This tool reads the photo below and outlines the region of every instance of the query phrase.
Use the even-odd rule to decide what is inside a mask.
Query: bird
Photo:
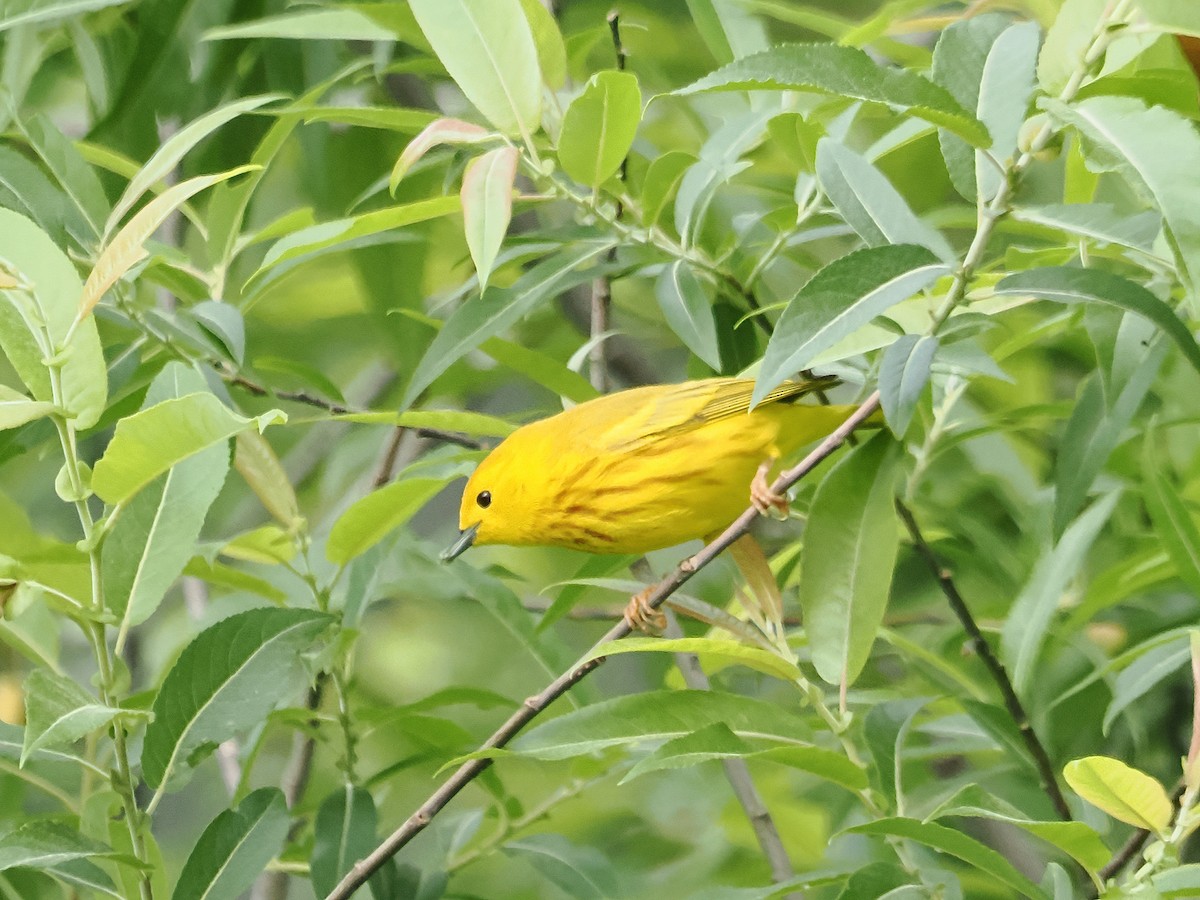
[[[720,377],[632,388],[607,394],[518,428],[491,451],[468,478],[459,510],[460,536],[441,555],[448,562],[476,544],[555,546],[606,554],[641,554],[718,534],[745,510],[747,496],[760,513],[787,513],[787,498],[771,491],[769,477],[787,455],[837,429],[856,407],[798,402],[838,384],[834,376],[787,380],[751,408],[755,382],[751,379]],[[632,626],[644,628],[661,616],[635,599],[625,616]],[[741,566],[747,553],[763,558],[760,548],[743,545],[735,556]]]

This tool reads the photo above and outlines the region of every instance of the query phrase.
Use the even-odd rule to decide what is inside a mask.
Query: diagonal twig
[[[398,828],[371,853],[356,863],[325,900],[346,900],[395,854],[421,832],[452,799],[491,764],[492,759],[484,757],[466,761]],[[530,722],[552,703],[604,662],[604,657],[590,658],[587,654],[537,694],[527,699],[479,749],[486,750],[504,747]],[[746,532],[759,515],[755,507],[749,506],[723,533],[693,556],[683,561],[654,587],[645,600],[648,608],[657,609],[698,571],[706,566]],[[878,391],[871,394],[845,421],[798,464],[782,473],[771,487],[776,493],[783,493],[808,474],[845,442],[848,436],[880,408]],[[596,643],[596,647],[628,636],[632,628],[623,618]]]
[[[993,680],[999,689],[1009,715],[1017,726],[1037,769],[1045,790],[1061,820],[1069,821],[1073,818],[1056,776],[1054,766],[1044,746],[1038,737],[1004,667],[991,648],[958,590],[948,569],[943,567],[922,533],[911,511],[899,498],[895,498],[895,505],[919,556],[924,560]]]

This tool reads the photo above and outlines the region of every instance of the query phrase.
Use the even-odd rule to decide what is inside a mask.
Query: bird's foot
[[[787,497],[772,490],[767,480],[767,476],[773,464],[772,460],[766,460],[759,465],[750,487],[750,496],[751,504],[763,515],[770,515],[774,510],[776,518],[784,519],[788,517],[790,507]]]
[[[667,619],[663,612],[650,606],[648,600],[654,588],[650,586],[632,597],[624,612],[623,616],[626,622],[632,630],[637,630],[655,636],[661,635],[667,626]]]

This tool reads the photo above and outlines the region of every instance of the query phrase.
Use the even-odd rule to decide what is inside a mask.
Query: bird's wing
[[[628,414],[611,423],[602,436],[601,443],[608,449],[626,449],[642,444],[691,432],[708,423],[747,413],[755,384],[752,380],[716,378],[689,382],[649,392],[628,410]],[[768,394],[760,405],[793,399],[837,383],[834,377],[786,382]]]

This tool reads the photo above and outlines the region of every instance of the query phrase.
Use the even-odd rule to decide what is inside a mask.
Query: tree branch
[[[774,821],[754,783],[745,759],[733,757],[721,760],[722,768],[735,796],[751,825],[757,840],[769,864],[774,882],[781,883],[792,879],[795,873]],[[675,653],[676,664],[686,685],[693,690],[709,691],[712,685],[694,653]],[[667,615],[668,625],[664,635],[668,638],[682,638],[684,634],[674,614],[668,610]]]
[[[430,824],[433,818],[466,786],[492,763],[490,758],[476,758],[463,763],[411,816],[368,856],[357,862],[325,900],[347,900],[382,865]],[[589,652],[537,694],[527,699],[479,749],[486,750],[504,747],[529,723],[554,701],[604,662],[604,657],[591,658]],[[757,510],[750,505],[723,533],[693,556],[683,561],[649,593],[645,603],[652,609],[657,609],[698,571],[706,566],[746,532],[758,516]],[[808,474],[845,442],[848,436],[879,408],[879,393],[874,391],[845,421],[798,464],[780,475],[772,486],[774,492],[783,493]],[[608,631],[592,649],[630,635],[630,625],[623,618]]]
[[[239,374],[221,373],[226,381],[243,389],[255,396],[270,396],[280,400],[295,402],[321,409],[335,415],[363,412],[303,391],[285,391],[267,388]],[[482,449],[482,443],[474,439],[452,432],[429,428],[412,429],[420,436],[473,449]]]
[[[1009,715],[1017,726],[1037,769],[1045,790],[1059,817],[1065,821],[1072,821],[1072,815],[1057,779],[1054,766],[1044,746],[1038,737],[1003,665],[987,642],[955,584],[949,570],[942,566],[924,537],[911,511],[900,499],[896,497],[895,505],[900,518],[904,522],[917,553],[925,562],[1000,692]]]

